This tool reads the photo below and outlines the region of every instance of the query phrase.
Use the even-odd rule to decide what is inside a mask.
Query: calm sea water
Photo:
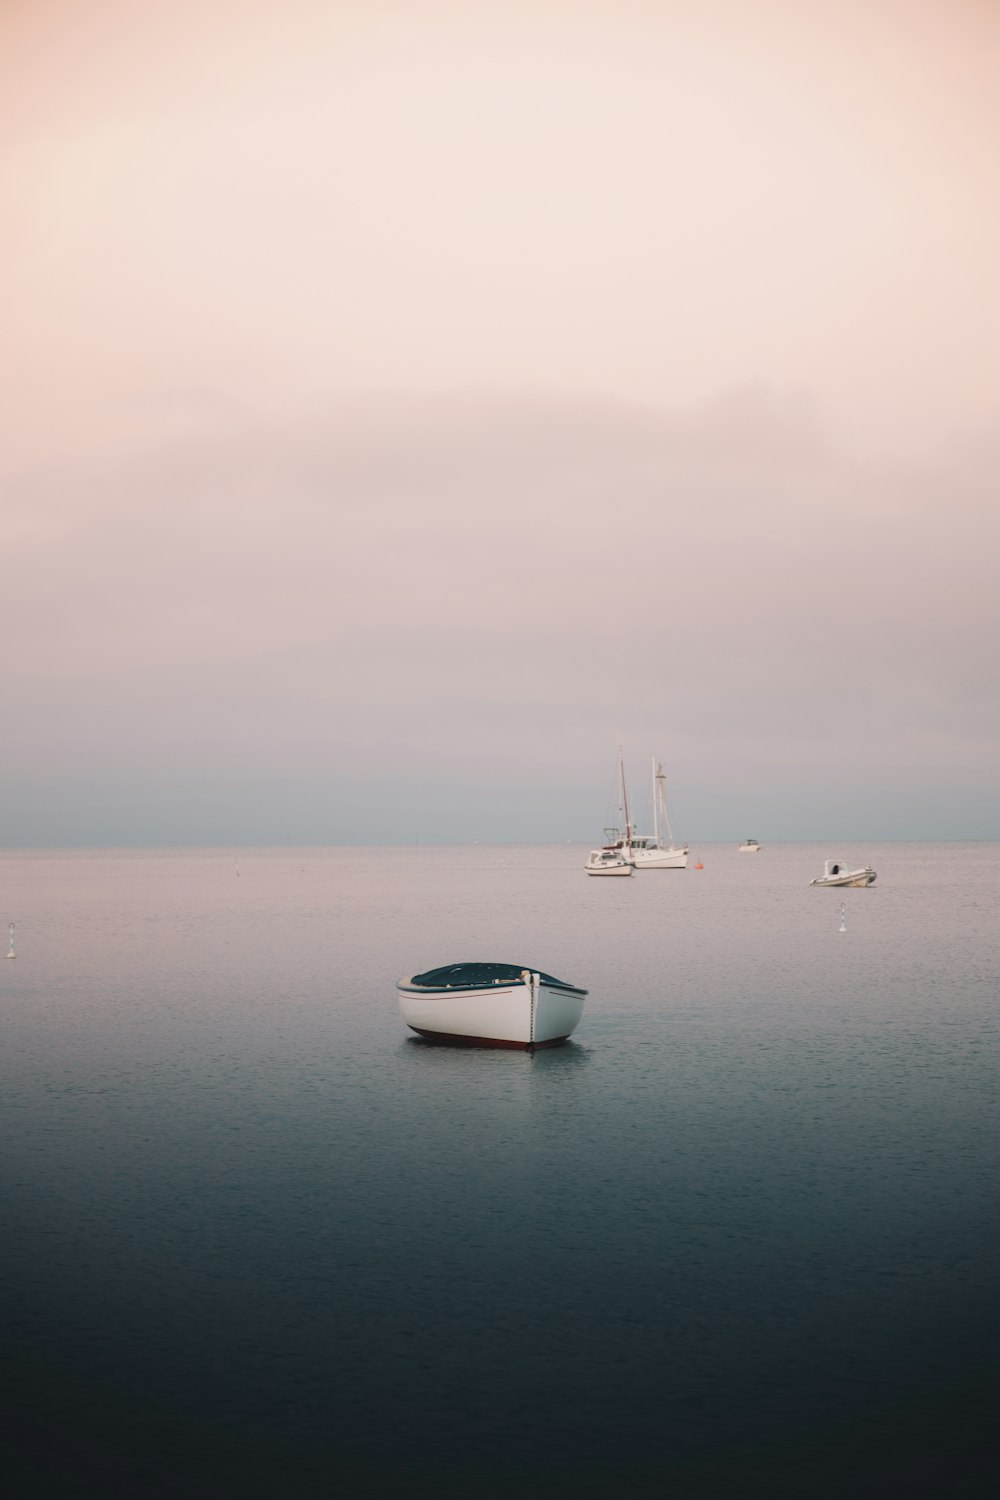
[[[1000,986],[998,980],[999,845],[772,846],[756,857],[704,845],[703,869],[588,880],[580,847],[0,853],[4,922],[15,920],[16,960],[2,964],[3,1347],[16,1495],[521,1497],[992,1494],[1000,1478],[994,1434],[1000,1391]],[[410,1037],[397,1013],[395,979],[441,963],[478,958],[538,966],[591,990],[574,1042],[536,1055],[437,1048]],[[830,855],[877,866],[879,883],[867,892],[810,889]]]

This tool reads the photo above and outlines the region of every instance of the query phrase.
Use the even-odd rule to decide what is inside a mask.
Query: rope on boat
[[[533,1048],[535,1044],[535,1031],[536,1005],[540,983],[540,974],[529,971],[523,971],[523,978],[529,992],[530,1015],[529,1032],[529,1047]]]

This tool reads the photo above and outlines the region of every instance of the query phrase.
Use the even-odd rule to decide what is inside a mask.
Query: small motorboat
[[[587,991],[545,973],[510,964],[469,962],[447,965],[397,982],[400,1011],[408,1027],[428,1040],[457,1045],[527,1049],[560,1045],[568,1039],[580,1020]]]
[[[739,852],[760,852],[762,847],[756,839],[748,838],[739,847]]]
[[[632,876],[634,865],[626,856],[624,849],[618,846],[608,846],[590,851],[585,867],[588,875],[601,876]]]
[[[824,868],[824,875],[814,879],[809,883],[813,886],[846,887],[868,887],[876,881],[876,871],[870,866],[858,869],[849,870],[839,861],[826,860]]]
[[[588,875],[599,876],[631,876],[635,865],[629,841],[630,825],[622,755],[619,751],[618,775],[620,790],[620,806],[624,811],[625,838],[620,834],[618,828],[604,828],[605,843],[602,847],[589,852],[585,868]]]

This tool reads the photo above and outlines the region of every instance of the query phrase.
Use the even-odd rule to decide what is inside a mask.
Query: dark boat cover
[[[409,982],[414,985],[432,988],[451,987],[483,987],[498,983],[508,983],[519,979],[527,966],[498,963],[470,963],[453,964],[434,969],[412,977]],[[541,980],[548,984],[569,989],[578,988],[539,971],[532,972],[540,972]]]

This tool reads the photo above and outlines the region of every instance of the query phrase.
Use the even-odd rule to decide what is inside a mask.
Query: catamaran
[[[654,755],[652,763],[653,819],[653,836],[643,835],[632,832],[629,837],[630,851],[630,861],[635,869],[683,869],[687,867],[688,846],[675,844],[666,808],[664,792],[665,775],[662,764],[657,762]],[[662,833],[665,826],[668,842],[664,845]]]

